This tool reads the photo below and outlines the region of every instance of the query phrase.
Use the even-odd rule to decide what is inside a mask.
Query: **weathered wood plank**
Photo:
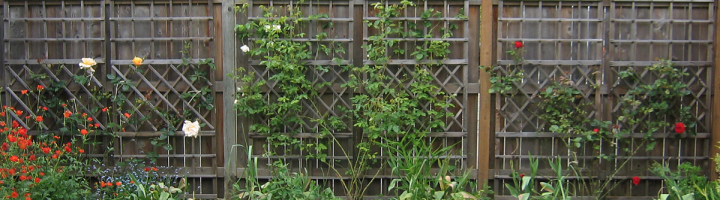
[[[480,88],[478,117],[479,123],[477,128],[478,132],[477,145],[478,158],[477,163],[478,174],[477,178],[480,185],[488,184],[491,154],[493,148],[491,123],[492,113],[490,87],[490,74],[481,69],[479,77]],[[480,16],[480,22],[479,26],[472,25],[469,27],[478,27],[480,31],[480,55],[479,66],[494,66],[493,55],[494,50],[493,45],[494,41],[495,11],[491,0],[483,0],[481,4],[481,10],[476,7],[470,8],[470,16]]]
[[[720,15],[716,14],[715,13],[716,21],[714,28],[714,55],[713,62],[714,60],[714,65],[713,69],[714,79],[711,79],[712,83],[712,89],[711,95],[713,96],[712,103],[711,111],[713,111],[711,118],[712,118],[710,150],[710,155],[714,156],[720,154],[720,148],[715,146],[720,142],[720,79],[720,57],[720,32],[717,31],[720,30],[720,20]],[[718,172],[710,172],[711,180],[718,180]],[[716,162],[710,162],[710,169],[716,169]],[[715,0],[716,5],[720,4],[720,0]]]

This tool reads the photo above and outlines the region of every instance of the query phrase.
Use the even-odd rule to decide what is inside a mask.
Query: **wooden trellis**
[[[587,112],[587,118],[617,122],[620,109],[618,102],[629,88],[636,87],[638,83],[628,83],[619,79],[618,72],[633,66],[641,75],[640,80],[645,83],[653,82],[657,76],[644,68],[653,64],[659,58],[668,58],[690,75],[683,80],[692,92],[682,100],[684,104],[692,107],[693,117],[697,118],[697,136],[674,139],[669,126],[659,131],[665,133],[654,135],[659,144],[650,152],[640,151],[614,179],[625,182],[611,193],[612,196],[653,196],[663,187],[659,179],[647,170],[654,162],[675,166],[687,162],[708,168],[711,162],[710,118],[711,87],[713,59],[712,53],[715,6],[713,1],[668,1],[664,2],[594,1],[571,1],[549,2],[525,1],[500,1],[498,7],[497,64],[504,66],[511,66],[513,60],[503,52],[513,47],[513,41],[524,41],[524,56],[526,60],[521,67],[506,67],[503,72],[507,74],[522,69],[527,77],[514,85],[519,89],[515,95],[508,97],[496,96],[496,108],[499,115],[495,125],[497,139],[494,166],[495,187],[500,195],[507,195],[506,191],[499,190],[510,178],[511,162],[515,169],[528,169],[529,152],[533,157],[541,158],[541,168],[548,169],[545,159],[557,156],[567,162],[576,152],[580,162],[578,166],[606,172],[613,163],[619,163],[629,158],[619,149],[603,148],[605,154],[619,155],[617,159],[602,163],[595,159],[597,153],[593,148],[568,149],[557,134],[549,133],[544,121],[539,119],[538,94],[554,80],[562,76],[573,81],[572,87],[581,92],[581,102],[587,103],[582,109]],[[645,180],[641,185],[632,187],[628,179],[636,175]],[[623,127],[639,133],[643,131],[636,127]],[[638,144],[634,140],[629,146]]]
[[[477,0],[444,0],[440,1],[418,1],[418,5],[404,12],[398,21],[413,22],[418,20],[418,13],[431,8],[443,13],[433,21],[444,26],[453,24],[459,27],[450,39],[452,55],[432,70],[435,84],[448,94],[455,94],[446,127],[431,134],[442,146],[459,142],[456,154],[449,157],[460,162],[460,168],[472,170],[479,181],[488,180],[498,196],[508,195],[503,186],[509,179],[510,160],[520,170],[527,169],[528,152],[540,158],[569,155],[556,133],[548,133],[542,120],[538,119],[537,94],[553,77],[568,76],[574,81],[573,87],[581,91],[587,117],[604,120],[617,119],[617,102],[633,84],[617,80],[618,72],[632,66],[639,70],[647,82],[656,76],[643,70],[657,58],[672,58],[689,76],[684,81],[692,92],[682,100],[693,107],[693,116],[697,118],[696,137],[672,139],[659,135],[657,149],[637,156],[617,180],[640,174],[647,182],[635,187],[621,187],[613,196],[654,196],[662,184],[645,170],[654,162],[677,163],[690,162],[710,170],[714,164],[708,159],[719,151],[714,146],[720,135],[720,112],[711,112],[713,105],[720,104],[718,77],[717,62],[717,2],[711,0],[661,1],[503,1],[481,0],[485,7]],[[239,177],[246,158],[236,145],[254,145],[253,157],[261,155],[264,136],[246,132],[249,123],[262,123],[262,119],[240,119],[232,109],[238,83],[230,75],[239,67],[256,74],[259,82],[270,73],[259,64],[259,60],[244,57],[238,49],[240,42],[233,31],[236,24],[259,19],[261,11],[258,6],[280,6],[298,2],[287,0],[189,0],[144,1],[122,0],[72,1],[13,1],[2,1],[2,32],[4,53],[0,58],[2,64],[3,102],[32,115],[41,98],[53,96],[66,100],[75,99],[74,109],[88,114],[105,129],[108,122],[121,120],[107,117],[96,109],[114,105],[110,100],[89,98],[96,92],[110,92],[127,97],[125,110],[134,110],[134,117],[151,119],[123,125],[127,132],[119,132],[120,138],[100,138],[106,145],[114,140],[116,160],[141,157],[151,150],[150,140],[160,135],[159,131],[166,127],[181,128],[181,122],[162,113],[174,113],[206,123],[198,138],[184,138],[180,132],[166,140],[174,149],[160,152],[160,165],[182,168],[189,178],[197,198],[215,198],[224,196],[233,180]],[[313,44],[332,43],[345,47],[342,64],[362,65],[370,63],[362,46],[374,32],[363,22],[376,20],[371,4],[378,1],[346,0],[309,0],[301,7],[306,14],[329,14],[324,21],[334,23],[332,30],[322,30],[318,20],[307,29],[309,38],[299,38]],[[478,70],[479,65],[509,65],[513,61],[503,53],[517,40],[525,42],[525,62],[522,68],[503,68],[505,73],[523,69],[527,78],[515,84],[518,93],[511,98],[489,95],[487,74]],[[339,86],[347,81],[347,75],[329,58],[321,57],[306,64],[329,66],[327,72],[318,71],[307,75],[315,80],[334,83],[316,99],[323,106],[320,110],[305,109],[299,114],[308,115],[315,113],[339,115],[337,107],[350,107],[349,99],[355,92]],[[338,195],[343,195],[337,181],[343,178],[314,168],[321,166],[317,161],[291,158],[292,167],[307,167],[313,178],[332,185]],[[77,84],[72,75],[86,75],[77,65],[82,57],[92,57],[98,61],[94,78],[87,84]],[[414,58],[401,56],[393,58],[389,73],[396,75],[413,73]],[[51,93],[21,95],[19,91],[61,81],[67,88]],[[352,130],[352,122],[346,121],[347,130],[338,130],[335,135],[347,149],[352,149],[357,132]],[[211,108],[198,106],[208,97],[182,98],[183,94],[196,92],[209,87],[215,99]],[[387,172],[368,195],[388,195],[386,189],[391,177]],[[305,144],[323,142],[314,138],[314,124],[308,123],[300,136]],[[129,90],[114,87],[105,74],[113,74],[128,82]],[[585,166],[596,164],[591,149],[578,150]],[[138,68],[129,65],[134,56],[146,57],[144,65]],[[337,151],[329,150],[329,159],[341,162],[346,158]],[[41,127],[29,122],[23,125],[32,129],[57,130],[57,125]],[[404,39],[400,48],[413,49],[418,40]],[[88,148],[91,156],[102,157],[104,148]],[[234,7],[246,3],[250,6],[247,13],[236,13]],[[195,69],[207,72],[202,79],[190,79]],[[321,31],[328,32],[328,40],[318,40],[311,37]],[[49,124],[63,114],[53,110],[46,119]],[[271,84],[264,89],[265,98],[276,95]],[[202,62],[208,58],[218,67],[214,70]],[[31,75],[48,74],[47,79],[35,80]],[[468,19],[454,18],[462,9]],[[190,52],[181,53],[187,43],[191,46]],[[163,110],[147,110],[150,105]],[[12,116],[23,122],[23,116]],[[266,171],[260,177],[269,178]]]

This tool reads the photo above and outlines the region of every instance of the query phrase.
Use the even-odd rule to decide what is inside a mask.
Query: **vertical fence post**
[[[478,150],[478,185],[488,184],[490,168],[491,150],[494,148],[492,140],[491,117],[492,117],[491,96],[489,92],[490,86],[490,74],[483,70],[480,70],[479,77],[479,83],[480,87],[479,96],[479,103],[480,107],[478,117],[479,123],[477,128],[478,132],[477,146]],[[480,26],[481,30],[480,35],[480,60],[479,64],[482,66],[493,66],[493,35],[494,25],[493,0],[482,0],[481,5],[481,22]]]
[[[222,63],[223,99],[223,123],[222,135],[223,137],[224,165],[226,173],[224,177],[225,193],[225,197],[229,197],[233,183],[232,179],[238,176],[235,174],[236,164],[233,160],[233,147],[236,143],[236,138],[237,132],[236,128],[237,116],[232,108],[234,107],[235,89],[235,83],[231,74],[235,73],[235,53],[236,48],[234,46],[235,42],[234,31],[234,7],[235,5],[234,0],[222,0],[221,12],[222,36],[221,41],[216,45],[221,45],[222,53]]]
[[[4,7],[7,6],[4,0],[0,0],[0,8],[3,10],[0,10],[0,43],[2,43],[2,55],[0,55],[0,64],[2,64],[2,67],[0,71],[0,77],[4,78],[5,79],[1,81],[2,83],[2,87],[4,88],[8,88],[9,86],[9,76],[6,70],[7,65],[5,64],[6,46],[4,38],[5,24],[4,18],[5,10],[8,10]],[[3,101],[6,106],[9,102],[10,96],[8,95],[8,91],[6,91],[2,93]]]
[[[710,173],[711,180],[718,180],[718,173],[714,171],[716,170],[716,165],[712,158],[719,153],[720,153],[720,149],[716,146],[720,140],[720,118],[720,81],[717,79],[720,79],[720,35],[718,31],[720,28],[720,14],[718,14],[716,9],[714,25],[714,61],[713,70],[711,95],[713,95],[711,110],[712,114],[711,119],[712,119],[711,128],[711,138],[710,149],[711,149],[709,157],[710,157],[711,168],[709,169]],[[715,0],[715,5],[720,4],[720,0]]]

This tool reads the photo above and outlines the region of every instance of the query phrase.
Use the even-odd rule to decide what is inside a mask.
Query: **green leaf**
[[[524,193],[520,195],[517,197],[521,200],[528,200],[530,196],[530,193]]]
[[[170,194],[166,192],[162,192],[160,195],[160,200],[167,200],[169,198]]]
[[[509,191],[511,195],[516,197],[520,194],[519,193],[515,187],[514,187],[508,183],[505,184],[506,187]]]
[[[440,200],[443,199],[445,192],[443,191],[436,191],[434,194],[434,196],[436,200]]]
[[[554,192],[555,191],[554,187],[550,184],[546,182],[542,182],[540,183],[543,188],[541,188],[550,192]]]
[[[531,180],[531,177],[529,176],[524,176],[522,179],[522,185],[521,187],[523,191],[528,189],[527,187]]]
[[[400,181],[402,180],[400,179],[393,179],[389,185],[388,187],[388,191],[392,191],[396,186],[396,184]]]
[[[400,200],[411,199],[413,195],[412,193],[409,193],[406,191],[402,193],[399,198]]]
[[[691,194],[687,194],[683,196],[682,197],[683,200],[694,200],[694,193],[689,193]]]

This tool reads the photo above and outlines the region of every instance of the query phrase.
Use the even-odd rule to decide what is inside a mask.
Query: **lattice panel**
[[[517,90],[510,92],[511,96],[506,98],[498,95],[496,108],[499,115],[496,125],[495,187],[498,195],[509,195],[508,191],[501,189],[505,183],[511,183],[510,177],[511,167],[522,172],[529,169],[528,151],[536,158],[540,158],[540,170],[549,171],[546,159],[560,156],[565,166],[573,156],[577,156],[579,163],[572,164],[585,168],[590,173],[600,173],[629,159],[628,154],[622,148],[633,148],[645,144],[636,139],[627,143],[618,141],[602,141],[600,149],[568,149],[562,139],[554,133],[548,133],[546,125],[538,117],[540,110],[537,94],[557,76],[571,77],[572,87],[581,91],[582,102],[590,103],[585,109],[591,119],[617,120],[620,110],[618,103],[628,90],[642,83],[653,83],[658,75],[645,69],[659,58],[669,58],[684,72],[690,74],[682,79],[692,93],[682,99],[684,105],[692,106],[692,115],[697,118],[697,136],[675,139],[673,134],[655,134],[656,147],[650,151],[640,150],[614,178],[622,184],[611,192],[610,196],[654,196],[663,186],[660,178],[653,175],[647,170],[654,163],[670,164],[671,168],[676,168],[679,164],[687,162],[703,167],[707,165],[708,154],[709,108],[709,68],[712,62],[712,44],[713,4],[709,2],[690,2],[676,1],[659,3],[614,1],[609,4],[598,2],[506,2],[500,1],[498,28],[498,64],[505,67],[500,69],[500,74],[508,74],[523,69],[525,76],[524,80],[512,84]],[[514,48],[513,41],[522,41],[525,45],[523,67],[516,67],[506,51]],[[619,79],[619,72],[631,67],[640,75],[639,82],[629,82]],[[600,161],[594,157],[601,153],[619,156],[616,160]],[[646,180],[638,186],[633,186],[626,180],[636,175]],[[620,126],[638,132],[642,131],[642,127],[626,127]],[[666,127],[659,132],[672,133],[672,127]],[[671,122],[677,116],[663,116]],[[612,149],[609,143],[620,144]],[[604,43],[610,44],[603,48]],[[607,14],[609,20],[604,20]]]
[[[511,43],[515,41],[523,41],[525,48],[524,59],[530,61],[546,61],[538,64],[546,64],[561,61],[570,65],[590,65],[599,64],[602,52],[602,42],[603,34],[606,29],[603,22],[604,14],[602,9],[603,4],[598,2],[569,2],[565,1],[555,2],[531,1],[500,1],[498,13],[498,29],[497,52],[498,64],[503,65],[508,64],[513,59],[505,52],[514,48]]]
[[[407,8],[396,20],[404,29],[417,28],[420,34],[430,33],[432,38],[390,36],[392,40],[397,40],[397,49],[406,49],[405,54],[394,54],[385,72],[390,78],[387,84],[401,84],[405,86],[396,89],[407,91],[410,84],[416,81],[413,76],[418,73],[415,65],[419,64],[412,53],[426,41],[441,39],[450,42],[450,53],[447,59],[440,61],[441,64],[424,69],[433,76],[432,83],[438,86],[438,90],[453,96],[446,100],[454,106],[445,110],[453,114],[446,119],[446,127],[432,131],[428,140],[434,140],[434,145],[440,147],[456,144],[454,154],[447,157],[463,169],[474,167],[467,163],[469,149],[468,132],[472,132],[468,126],[476,121],[469,119],[468,113],[477,111],[468,110],[469,98],[475,94],[468,94],[468,84],[478,82],[469,78],[477,75],[477,69],[470,69],[468,50],[472,31],[468,29],[469,20],[462,17],[469,15],[469,1],[416,1],[417,6]],[[359,92],[341,86],[349,81],[349,72],[342,71],[342,66],[357,63],[354,59],[361,58],[364,64],[373,65],[372,61],[367,60],[366,49],[355,48],[367,43],[369,36],[377,34],[378,30],[368,27],[364,20],[371,24],[378,19],[372,4],[380,1],[365,2],[361,4],[345,1],[308,1],[300,5],[293,1],[249,1],[247,15],[238,14],[236,20],[239,25],[249,21],[262,20],[262,6],[275,8],[279,16],[288,15],[285,9],[291,2],[293,7],[299,7],[304,15],[327,14],[329,18],[322,18],[310,21],[307,25],[295,30],[306,33],[307,38],[295,38],[296,41],[308,41],[313,52],[319,45],[340,46],[346,50],[346,54],[337,54],[333,56],[343,60],[338,66],[332,59],[334,57],[321,54],[314,60],[307,61],[306,65],[311,69],[322,65],[328,71],[310,70],[304,76],[313,83],[330,82],[330,86],[318,89],[321,95],[315,99],[311,99],[314,103],[304,102],[302,111],[294,114],[302,116],[326,115],[331,116],[346,116],[339,108],[352,108],[350,98]],[[316,138],[317,124],[306,121],[304,125],[290,124],[282,129],[287,130],[303,130],[297,136],[303,144],[324,144],[330,146],[326,153],[332,164],[338,166],[347,166],[347,155],[353,155],[354,142],[352,137],[357,130],[353,127],[354,121],[346,120],[343,127],[332,132],[341,144],[331,144],[332,140]],[[261,156],[269,149],[263,149],[263,145],[268,145],[266,137],[255,133],[247,133],[250,140],[249,145],[253,145],[253,157],[259,157],[260,165],[271,163],[273,159],[283,158],[293,168],[306,168],[312,176],[327,178],[327,183],[335,187],[336,194],[341,194],[342,190],[335,174],[324,164],[313,159],[302,159],[309,152],[293,151],[289,154],[266,158]],[[253,74],[257,80],[266,82],[261,89],[263,99],[277,100],[281,94],[278,84],[269,78],[274,72],[261,65],[262,57],[248,57],[238,50],[238,65],[246,69],[246,73]],[[368,191],[367,195],[388,195],[386,189],[390,179],[382,179],[374,182],[373,191]],[[259,117],[240,119],[243,125],[238,125],[238,130],[247,131],[247,127],[254,123],[268,125],[268,118]],[[421,15],[426,9],[433,9],[441,15],[429,18],[433,28],[423,26]],[[248,38],[247,41],[235,41],[238,47],[246,44],[252,48],[261,38]],[[453,36],[443,39],[441,38],[440,28],[450,29]],[[314,36],[322,32],[327,32],[327,39],[318,39]],[[358,20],[357,6],[363,7],[362,20]],[[377,149],[383,158],[387,156],[385,150]],[[237,141],[242,141],[245,133],[241,131]],[[355,29],[355,23],[362,23],[362,29]],[[363,41],[354,40],[358,34],[362,35]],[[262,177],[269,177],[269,172],[260,172]],[[383,2],[388,4],[398,4],[399,1]],[[429,105],[422,105],[426,110],[431,109]]]
[[[158,165],[181,168],[181,173],[189,177],[189,192],[199,194],[196,198],[215,198],[223,192],[221,180],[217,178],[218,154],[216,128],[220,123],[216,115],[220,101],[215,99],[215,70],[204,61],[216,62],[212,59],[221,54],[215,47],[216,30],[213,4],[208,1],[144,1],[113,1],[110,6],[110,39],[113,49],[111,72],[124,82],[119,86],[113,87],[113,92],[124,97],[123,111],[134,111],[130,120],[118,119],[126,131],[119,140],[117,157],[121,159],[144,157],[146,153],[154,151],[159,152]],[[204,124],[197,138],[186,138],[181,131],[184,120],[195,121]],[[160,136],[159,130],[168,129],[176,130],[175,135],[161,141],[172,145],[172,151],[151,145],[152,140]],[[142,66],[134,66],[130,60],[137,56],[145,59]]]
[[[709,105],[711,98],[707,93],[710,87],[708,70],[712,63],[712,26],[714,15],[713,6],[709,3],[613,3],[613,11],[610,15],[614,23],[610,23],[612,32],[610,40],[615,48],[610,48],[614,61],[609,62],[612,67],[609,76],[618,77],[617,73],[630,67],[641,76],[640,80],[646,84],[651,83],[657,75],[646,70],[645,66],[650,66],[654,60],[661,58],[668,58],[689,75],[683,78],[683,83],[688,84],[691,94],[683,99],[683,104],[692,106],[692,114],[697,120],[696,131],[700,133],[709,132]],[[638,83],[630,83],[614,78],[612,84],[613,88],[611,93],[616,101],[625,96],[624,92]],[[619,104],[615,103],[612,111],[618,110]],[[670,132],[670,127],[666,127],[665,132]],[[678,116],[666,116],[670,119]]]
[[[4,54],[3,75],[5,96],[6,104],[24,112],[20,115],[13,114],[9,117],[19,122],[30,130],[47,130],[58,134],[63,116],[62,112],[67,109],[77,113],[85,113],[104,129],[106,121],[99,109],[106,106],[108,102],[90,97],[102,93],[103,81],[93,76],[88,84],[79,84],[72,76],[90,77],[78,65],[82,57],[99,57],[97,69],[105,66],[103,58],[105,54],[103,39],[105,35],[101,28],[106,26],[102,19],[106,12],[100,4],[92,2],[24,2],[5,2],[3,8]],[[44,125],[40,126],[26,117],[43,114],[39,106],[50,108],[44,115]],[[95,157],[102,154],[104,147],[86,147],[89,156]],[[39,92],[38,85],[47,88]],[[22,90],[31,91],[23,95]],[[105,72],[101,68],[98,72]]]

